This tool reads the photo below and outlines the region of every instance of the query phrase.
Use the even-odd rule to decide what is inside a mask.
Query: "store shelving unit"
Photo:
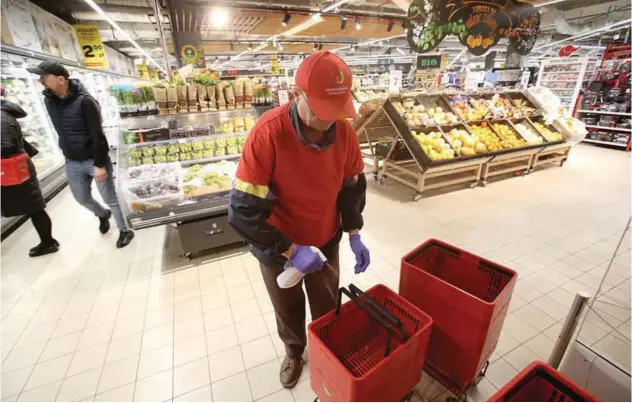
[[[562,105],[572,112],[582,86],[582,79],[585,75],[586,67],[588,62],[588,58],[556,58],[552,59],[546,59],[542,61],[536,86],[542,86],[548,88],[559,97]]]
[[[254,108],[122,118],[118,153],[117,174],[117,185],[122,208],[131,228],[140,229],[170,224],[176,226],[184,255],[188,258],[203,250],[242,241],[228,224],[227,214],[230,191],[241,149],[232,153],[227,139],[234,139],[235,144],[242,144],[248,131],[240,131],[233,133],[219,133],[221,121],[248,118],[256,119],[260,113]],[[140,169],[150,170],[173,164],[178,167],[178,178],[175,186],[182,188],[182,192],[171,198],[153,194],[149,197],[136,197],[134,185],[130,185],[130,172]],[[227,176],[221,184],[207,184],[204,179],[186,179],[203,167],[221,170]],[[139,161],[133,157],[133,151],[144,153],[143,149],[153,149],[155,161],[157,156],[156,145],[177,158],[169,158],[169,162],[140,160],[140,165],[136,165]],[[149,131],[156,133],[161,140],[136,143],[129,139],[130,134],[145,133]],[[202,158],[190,158],[193,149],[198,146]],[[162,186],[160,178],[156,178],[149,188]],[[206,135],[194,135],[205,131]],[[182,135],[182,131],[189,134]]]
[[[384,184],[388,179],[392,179],[414,189],[413,200],[418,201],[426,191],[461,184],[469,184],[471,188],[478,185],[485,186],[490,178],[511,173],[528,174],[538,166],[550,163],[562,165],[568,157],[571,146],[562,140],[529,144],[515,148],[464,156],[458,154],[453,158],[438,160],[432,160],[413,135],[412,130],[393,104],[408,98],[413,98],[423,104],[425,97],[432,97],[432,103],[450,108],[450,103],[446,95],[437,93],[402,94],[401,98],[391,97],[362,120],[358,121],[357,128],[360,144],[368,144],[375,163],[374,173],[378,175],[379,182]],[[533,125],[532,121],[542,121],[539,112],[533,108],[530,116],[495,120],[487,119],[468,122],[460,119],[458,123],[449,125],[423,125],[413,129],[418,133],[439,132],[446,141],[450,130],[457,127],[471,133],[471,125],[479,125],[485,121],[496,137],[498,135],[492,123],[501,122],[513,128],[518,133],[515,124],[529,125],[540,137],[545,138]],[[516,99],[527,99],[521,92],[511,91],[503,94],[512,102],[513,107],[517,108]],[[388,134],[391,138],[385,143],[389,146],[386,155],[379,155],[377,151]],[[406,152],[401,153],[401,143],[405,146]],[[443,109],[450,112],[457,114],[453,109]],[[477,94],[484,97],[490,94]]]

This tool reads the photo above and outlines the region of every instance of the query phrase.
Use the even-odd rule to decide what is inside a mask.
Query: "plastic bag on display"
[[[578,143],[582,141],[586,136],[588,132],[583,122],[575,118],[571,117],[558,117],[554,118],[552,123],[555,129],[564,136],[565,139],[568,144],[573,145]]]
[[[123,197],[133,212],[145,212],[157,210],[165,207],[174,206],[180,203],[184,200],[183,184],[183,174],[181,166],[179,162],[170,163],[154,164],[128,168],[122,181]]]
[[[216,97],[216,87],[214,86],[205,86],[209,104],[209,108],[212,110],[216,110],[217,106]]]
[[[200,111],[204,112],[208,111],[209,106],[207,93],[206,88],[205,86],[201,85],[197,85],[197,90],[198,102],[200,109]]]
[[[547,124],[550,124],[552,119],[558,116],[561,103],[561,101],[559,97],[549,89],[544,87],[530,87],[525,92],[527,99],[544,112],[544,114],[548,117]]]

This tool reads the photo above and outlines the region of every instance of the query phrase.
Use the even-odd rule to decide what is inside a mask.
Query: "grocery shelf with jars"
[[[487,185],[490,178],[511,173],[528,174],[541,164],[552,163],[563,165],[568,156],[573,142],[566,142],[565,137],[573,139],[576,134],[570,123],[561,118],[547,119],[540,108],[541,96],[534,89],[533,93],[516,91],[494,92],[412,92],[389,96],[386,101],[372,100],[362,106],[358,117],[354,122],[361,143],[367,144],[371,153],[374,177],[384,184],[390,178],[415,190],[413,200],[419,200],[425,191],[460,184],[468,184],[472,187]]]

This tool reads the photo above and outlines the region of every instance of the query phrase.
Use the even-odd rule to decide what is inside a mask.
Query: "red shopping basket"
[[[7,158],[0,159],[0,166],[1,170],[0,181],[1,186],[12,186],[21,184],[27,181],[30,177],[29,164],[28,165],[29,157],[27,153],[20,153]]]
[[[546,363],[539,361],[535,361],[522,371],[487,401],[494,402],[512,401],[527,402],[580,402],[587,401],[594,402],[598,400],[560,373]]]
[[[486,368],[488,360],[497,343],[507,311],[517,275],[514,271],[434,239],[430,239],[402,258],[399,294],[411,302],[432,317],[434,326],[429,345],[425,367],[425,371],[448,389],[457,395],[463,394],[466,389]]]
[[[308,346],[312,389],[322,401],[398,401],[411,391],[421,378],[432,322],[430,317],[384,285],[376,285],[364,293],[352,284],[347,289],[339,289],[337,309],[310,323],[308,330],[309,340]],[[341,297],[344,292],[351,300],[341,306]]]

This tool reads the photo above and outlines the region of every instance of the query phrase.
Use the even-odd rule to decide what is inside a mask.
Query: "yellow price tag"
[[[148,68],[146,64],[141,64],[137,65],[137,70],[139,79],[149,79],[149,72]]]
[[[271,70],[271,74],[277,75],[280,73],[279,62],[277,57],[275,56],[274,56],[270,58]]]
[[[108,69],[108,63],[105,49],[100,37],[99,28],[97,25],[75,25],[74,27],[83,55],[85,67],[93,69]]]

